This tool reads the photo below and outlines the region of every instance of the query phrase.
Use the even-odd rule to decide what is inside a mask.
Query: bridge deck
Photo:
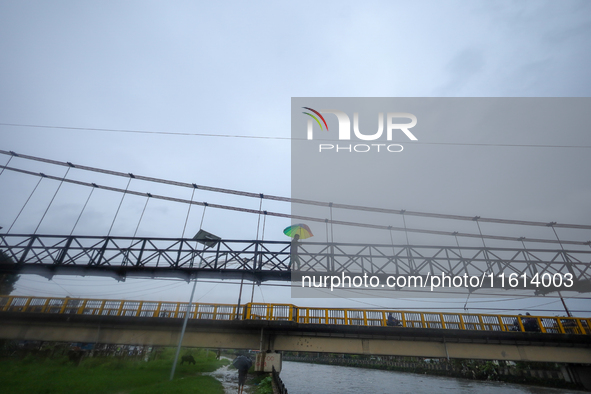
[[[365,309],[305,307],[286,304],[249,303],[244,305],[225,304],[191,303],[189,319],[195,320],[231,321],[235,320],[258,321],[280,321],[293,322],[302,325],[358,326],[365,327],[387,327],[389,313],[394,319],[395,326],[391,329],[399,328],[498,332],[537,332],[543,334],[562,334],[591,335],[591,318],[481,314]],[[0,296],[0,313],[21,313],[25,314],[101,316],[122,317],[137,317],[159,319],[175,319],[184,318],[188,308],[188,303],[160,301],[115,300],[97,299],[55,298],[15,296]]]

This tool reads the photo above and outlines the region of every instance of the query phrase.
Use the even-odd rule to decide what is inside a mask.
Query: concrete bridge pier
[[[591,366],[587,365],[579,364],[566,364],[565,366],[561,367],[561,371],[566,381],[569,382],[581,384],[586,390],[591,390]]]
[[[275,335],[269,332],[265,333],[264,328],[261,328],[260,338],[260,348],[256,358],[255,367],[255,372],[273,372],[273,368],[278,374],[281,370],[282,366],[282,354],[274,350]]]

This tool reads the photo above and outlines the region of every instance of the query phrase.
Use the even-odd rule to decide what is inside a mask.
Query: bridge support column
[[[256,358],[255,365],[255,372],[273,372],[273,368],[278,374],[281,370],[282,364],[282,354],[278,352],[275,352],[274,348],[275,336],[272,334],[265,334],[263,328],[261,328],[260,345],[260,351]]]
[[[276,372],[280,372],[282,365],[282,354],[278,352],[270,352],[261,353],[257,354],[255,365],[255,372],[273,372],[273,367]]]
[[[586,390],[591,390],[591,367],[578,364],[568,364],[560,369],[566,381],[581,384]]]

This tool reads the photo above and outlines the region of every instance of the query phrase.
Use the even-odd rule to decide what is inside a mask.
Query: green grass
[[[217,361],[212,351],[206,359],[206,352],[201,350],[183,351],[181,355],[192,353],[196,361],[196,365],[177,365],[174,381],[169,381],[170,371],[175,349],[166,349],[156,360],[147,362],[109,357],[101,358],[87,358],[81,362],[79,366],[75,366],[65,357],[53,359],[40,359],[28,356],[21,360],[15,360],[6,358],[0,359],[0,391],[7,394],[30,393],[48,394],[57,393],[86,393],[91,394],[114,393],[119,394],[210,393],[223,393],[222,384],[210,376],[201,376],[198,372],[212,372],[229,361]]]

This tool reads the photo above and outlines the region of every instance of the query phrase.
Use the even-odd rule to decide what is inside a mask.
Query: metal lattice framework
[[[512,274],[520,277],[525,274],[528,279],[535,276],[571,274],[573,285],[567,289],[580,292],[591,292],[591,250],[582,250],[511,248],[349,244],[300,242],[295,249],[289,241],[255,241],[221,240],[208,246],[191,239],[173,238],[147,238],[2,234],[0,238],[0,248],[10,259],[0,265],[0,273],[34,273],[49,277],[56,274],[110,276],[121,279],[127,276],[191,278],[195,276],[208,278],[237,279],[242,278],[258,282],[272,280],[284,281],[297,280],[302,274],[361,275],[365,273],[383,278],[389,276],[418,276],[423,278],[444,273],[449,276],[494,276],[494,287],[503,287],[497,276],[503,274],[507,277]],[[508,288],[508,281],[504,281],[504,287]]]

